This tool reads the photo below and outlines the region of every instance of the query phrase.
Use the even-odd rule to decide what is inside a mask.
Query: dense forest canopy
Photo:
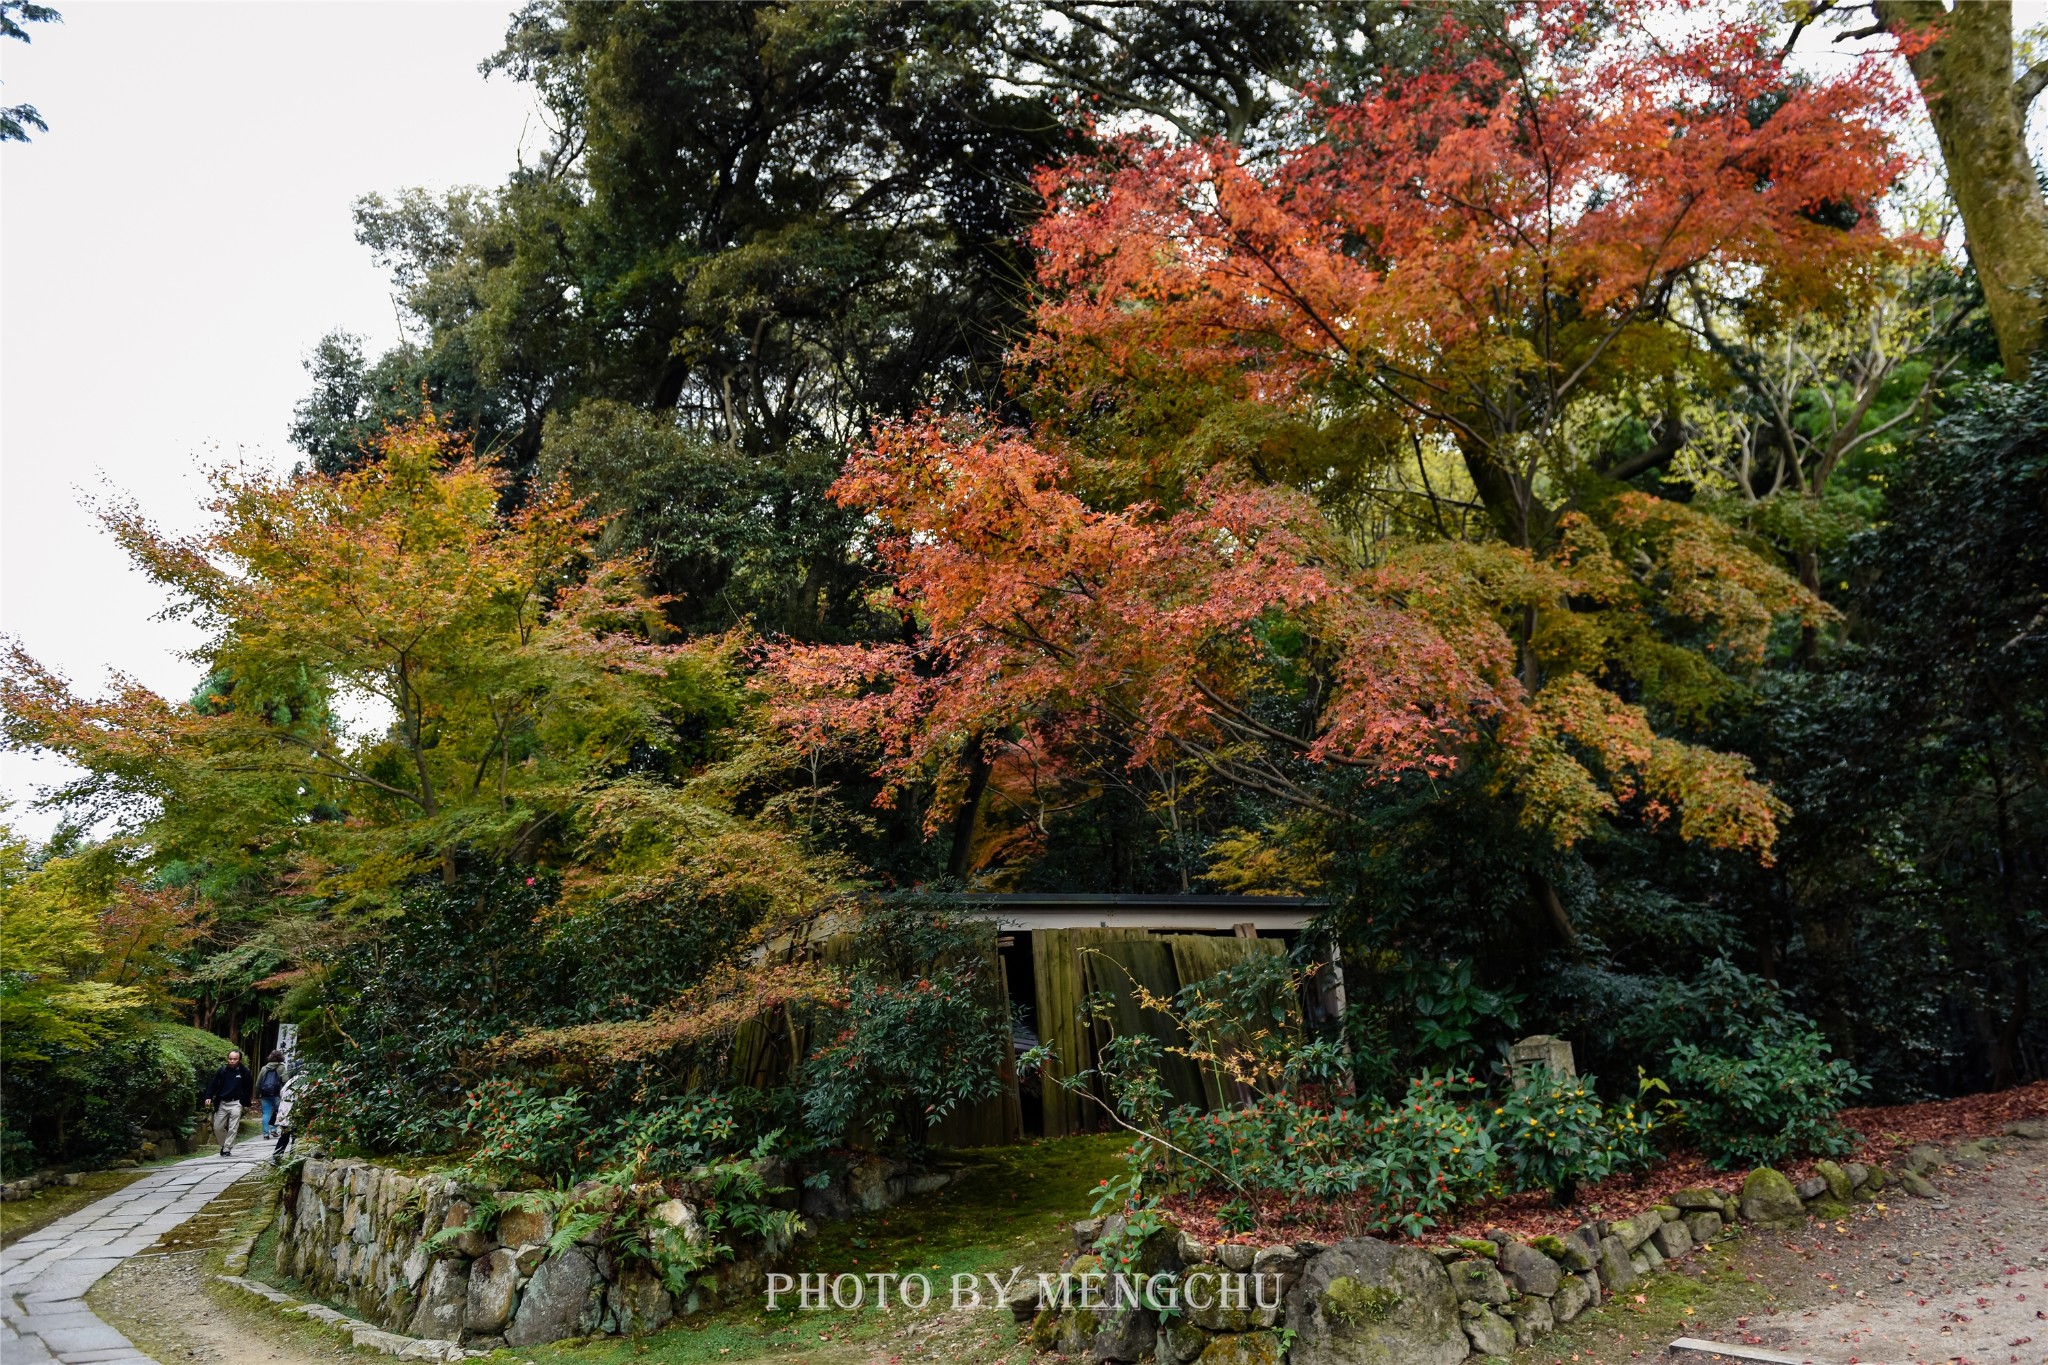
[[[6,742],[66,755],[84,775],[48,799],[78,820],[49,847],[6,846],[10,995],[10,1079],[154,1010],[232,1031],[290,1018],[330,1076],[330,1113],[369,1143],[450,1144],[454,1098],[500,1083],[575,1094],[623,1132],[702,1088],[741,1029],[788,1036],[791,1093],[747,1099],[753,1123],[901,1133],[978,1093],[963,1073],[875,1060],[862,1032],[960,1060],[978,986],[947,920],[878,920],[903,951],[837,967],[776,956],[814,920],[918,889],[1311,894],[1346,964],[1348,1075],[1391,1095],[1422,1065],[1467,1064],[1516,1030],[1568,1034],[1601,1075],[1698,1065],[1671,992],[1694,980],[1800,1018],[1888,1098],[2041,1076],[2048,807],[2043,794],[2047,382],[2033,378],[2048,290],[2048,218],[2023,126],[2047,75],[2017,69],[2009,6],[1469,2],[534,3],[517,13],[488,74],[531,86],[550,121],[546,149],[493,186],[365,193],[355,229],[398,290],[410,339],[380,355],[335,332],[309,358],[289,477],[222,471],[205,531],[169,537],[138,507],[109,508],[108,528],[204,633],[192,696],[82,695],[16,645],[0,671]],[[873,1071],[852,1090],[804,1056],[797,1023],[827,1021]],[[1947,198],[1914,202],[1910,127],[1935,129]],[[891,985],[905,974],[955,994],[909,1001]],[[379,1069],[420,1092],[370,1094]]]

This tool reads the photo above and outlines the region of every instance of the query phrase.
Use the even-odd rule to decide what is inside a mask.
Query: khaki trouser
[[[243,1105],[235,1100],[216,1103],[213,1119],[213,1131],[217,1145],[225,1152],[231,1152],[237,1135],[243,1112]]]

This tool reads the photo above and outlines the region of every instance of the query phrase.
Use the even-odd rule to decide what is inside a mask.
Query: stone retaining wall
[[[412,1177],[365,1162],[312,1158],[303,1162],[280,1203],[275,1272],[386,1327],[414,1337],[461,1341],[484,1350],[600,1333],[635,1333],[657,1329],[673,1318],[760,1291],[768,1266],[784,1248],[752,1244],[693,1276],[691,1290],[678,1301],[646,1260],[620,1261],[592,1235],[552,1255],[548,1245],[555,1231],[546,1213],[505,1206],[480,1229],[457,1182],[445,1176]],[[658,1212],[673,1227],[702,1229],[693,1206],[678,1198],[663,1202]],[[517,1195],[495,1195],[493,1202],[510,1205]]]
[[[0,1185],[0,1201],[12,1201],[24,1199],[36,1191],[47,1187],[76,1185],[80,1179],[79,1173],[56,1170],[44,1170]]]
[[[1970,1165],[1997,1143],[1913,1149],[1897,1171],[1825,1161],[1799,1186],[1768,1167],[1751,1172],[1736,1193],[1697,1187],[1626,1218],[1590,1222],[1524,1243],[1500,1234],[1428,1247],[1360,1239],[1266,1247],[1204,1244],[1171,1227],[1145,1240],[1135,1269],[1167,1278],[1185,1297],[1183,1311],[1164,1314],[1133,1304],[1083,1308],[1040,1301],[1047,1278],[1016,1286],[1007,1302],[1037,1347],[1091,1361],[1176,1365],[1452,1365],[1525,1346],[1706,1243],[1739,1234],[1744,1226],[1792,1226],[1811,1216],[1832,1218],[1894,1186],[1921,1198],[1937,1194],[1928,1178],[1946,1164]],[[315,1156],[302,1163],[280,1197],[275,1272],[395,1332],[487,1350],[597,1333],[645,1333],[679,1317],[760,1293],[788,1247],[739,1245],[737,1257],[700,1270],[679,1300],[644,1261],[622,1262],[588,1238],[551,1256],[549,1216],[513,1206],[481,1221],[455,1181]],[[936,1189],[955,1175],[868,1162],[836,1171],[822,1191],[806,1191],[806,1211],[820,1217],[885,1207],[906,1194]],[[1075,1249],[1064,1268],[1070,1277],[1104,1269],[1101,1252],[1124,1242],[1117,1220],[1075,1224]],[[687,1198],[668,1198],[654,1207],[655,1217],[686,1233],[700,1222]],[[1237,1302],[1204,1281],[1242,1274],[1264,1277],[1265,1292]],[[2048,1124],[2027,1122],[2008,1130],[2018,1139],[2048,1140]]]
[[[693,1274],[686,1294],[672,1294],[649,1261],[616,1257],[595,1232],[551,1255],[552,1218],[509,1191],[489,1197],[499,1211],[481,1220],[456,1181],[446,1176],[410,1176],[360,1160],[330,1160],[317,1154],[303,1161],[287,1182],[277,1216],[275,1274],[396,1333],[492,1349],[595,1334],[635,1334],[764,1291],[767,1275],[789,1248],[757,1240],[733,1242],[734,1253]],[[880,1158],[834,1161],[816,1186],[781,1168],[767,1174],[787,1206],[824,1220],[885,1208],[910,1195],[933,1192],[956,1179],[958,1168],[920,1168]],[[705,1236],[696,1204],[648,1185],[625,1192],[691,1243]]]
[[[1935,1193],[1925,1179],[1943,1154],[1916,1148],[1900,1176],[1855,1163],[1818,1162],[1816,1175],[1798,1186],[1768,1167],[1749,1173],[1738,1194],[1696,1187],[1626,1218],[1587,1222],[1559,1234],[1521,1242],[1499,1233],[1429,1248],[1360,1238],[1329,1245],[1307,1241],[1286,1248],[1204,1244],[1170,1227],[1127,1253],[1143,1275],[1166,1274],[1178,1291],[1172,1312],[1160,1312],[1137,1302],[1095,1307],[1046,1303],[1044,1285],[1021,1286],[1009,1303],[1020,1321],[1029,1321],[1032,1346],[1095,1363],[1152,1361],[1157,1365],[1368,1365],[1456,1365],[1469,1359],[1506,1356],[1707,1244],[1740,1234],[1743,1225],[1790,1226],[1813,1216],[1833,1218],[1895,1183],[1924,1198]],[[1106,1270],[1102,1253],[1125,1242],[1115,1219],[1075,1224],[1076,1251],[1065,1268],[1070,1277]],[[1257,1276],[1261,1292],[1229,1299],[1202,1281],[1237,1274]]]

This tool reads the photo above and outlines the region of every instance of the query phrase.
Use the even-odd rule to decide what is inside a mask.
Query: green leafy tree
[[[55,8],[28,0],[0,0],[0,38],[11,38],[27,43],[31,37],[24,24],[61,22],[61,14]],[[46,132],[49,127],[35,106],[24,103],[0,108],[0,144],[12,141],[25,142],[29,140],[28,128]]]
[[[0,826],[0,1063],[13,1073],[26,1063],[48,1062],[55,1053],[80,1050],[101,1041],[131,1022],[148,999],[141,987],[98,979],[105,953],[96,909],[79,883],[76,861],[61,859],[39,865],[38,851],[10,830]]]
[[[601,849],[593,863],[632,878],[650,875],[650,827],[702,813],[702,803],[672,798],[659,781],[665,767],[703,758],[702,736],[736,714],[723,646],[662,644],[660,610],[632,561],[589,562],[590,522],[559,489],[509,517],[499,512],[503,479],[430,417],[383,438],[378,462],[335,476],[219,473],[210,526],[191,538],[161,534],[133,507],[113,510],[107,520],[128,551],[207,632],[197,655],[222,689],[183,705],[125,681],[110,699],[82,698],[16,646],[0,683],[8,741],[65,753],[88,774],[55,801],[147,822],[161,855],[202,860],[248,843],[268,850],[273,873],[341,905],[374,906],[423,869],[452,881],[462,849],[530,863],[547,850]],[[353,729],[340,716],[344,699],[381,717]]]

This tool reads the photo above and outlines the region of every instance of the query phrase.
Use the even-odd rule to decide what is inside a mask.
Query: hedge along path
[[[248,1139],[235,1156],[199,1155],[156,1172],[0,1250],[0,1354],[9,1365],[36,1365],[53,1360],[68,1365],[157,1365],[121,1333],[100,1319],[84,1302],[86,1291],[126,1259],[146,1251],[263,1162],[269,1145]]]

